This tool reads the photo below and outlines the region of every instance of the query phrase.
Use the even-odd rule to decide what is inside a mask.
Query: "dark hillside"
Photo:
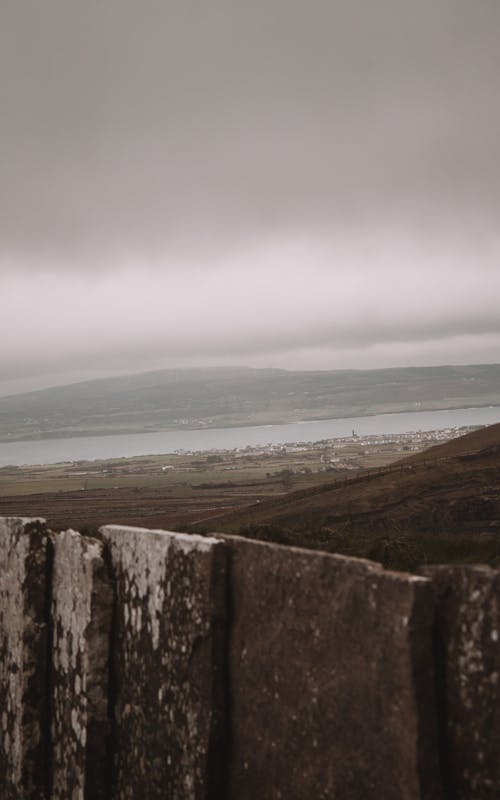
[[[346,478],[311,489],[290,493],[282,498],[268,501],[213,520],[218,530],[237,532],[257,537],[350,554],[369,556],[392,566],[415,567],[419,562],[465,560],[500,563],[500,425],[494,425],[400,461],[391,467]]]
[[[425,451],[403,459],[398,462],[398,464],[418,464],[434,459],[460,457],[466,457],[470,454],[478,455],[482,452],[492,448],[496,448],[500,447],[500,422],[499,424],[488,426],[435,446]]]

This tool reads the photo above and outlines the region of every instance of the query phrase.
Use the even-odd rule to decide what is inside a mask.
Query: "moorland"
[[[390,568],[414,570],[431,563],[484,563],[500,567],[500,425],[491,425],[442,442],[437,432],[421,436],[370,437],[369,442],[358,437],[272,448],[156,456],[28,467],[7,467],[0,470],[0,515],[44,516],[54,529],[73,527],[95,535],[100,524],[116,523],[204,533],[227,532],[286,544],[375,559]]]

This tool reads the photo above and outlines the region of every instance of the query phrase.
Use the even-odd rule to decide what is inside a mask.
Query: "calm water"
[[[203,430],[177,431],[36,441],[0,443],[0,466],[31,464],[48,464],[66,461],[91,460],[154,454],[172,453],[178,450],[197,451],[216,449],[229,449],[268,444],[280,444],[304,441],[308,442],[351,435],[353,428],[358,435],[397,433],[432,430],[469,425],[484,425],[500,422],[500,406],[442,411],[400,413],[265,426]]]

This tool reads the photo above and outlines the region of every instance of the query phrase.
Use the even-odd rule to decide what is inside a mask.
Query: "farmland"
[[[355,436],[313,443],[294,443],[286,446],[250,447],[241,450],[183,453],[94,461],[84,461],[43,466],[0,468],[0,515],[44,516],[54,528],[73,527],[92,529],[106,522],[181,529],[197,524],[214,525],[211,521],[223,514],[257,505],[267,500],[282,498],[292,491],[311,488],[336,479],[387,466],[406,454],[419,452],[437,443],[457,435],[460,431],[435,432],[362,438]]]

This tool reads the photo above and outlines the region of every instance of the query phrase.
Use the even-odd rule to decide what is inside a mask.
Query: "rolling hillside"
[[[497,405],[500,397],[500,365],[474,365],[391,369],[294,372],[275,369],[225,368],[212,369],[167,370],[73,384],[0,399],[0,441],[7,441],[157,431],[166,429],[224,427],[281,423],[312,419],[324,419],[406,411],[447,409],[475,406]]]
[[[304,546],[370,557],[392,566],[411,568],[429,561],[458,559],[500,564],[500,423],[472,433],[398,462],[388,468],[342,479],[307,490],[292,492],[281,498],[254,505],[211,521],[213,529]]]

